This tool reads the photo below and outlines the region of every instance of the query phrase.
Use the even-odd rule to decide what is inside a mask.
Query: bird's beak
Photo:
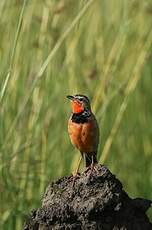
[[[67,98],[71,100],[74,100],[74,96],[72,96],[68,95]]]

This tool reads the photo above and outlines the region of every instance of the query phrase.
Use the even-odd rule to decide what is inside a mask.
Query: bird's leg
[[[91,159],[92,157],[91,169],[91,173],[93,170],[97,171],[96,167],[96,163],[94,161],[94,156],[92,154]]]
[[[75,182],[78,177],[78,173],[80,166],[81,161],[83,156],[83,153],[81,153],[81,156],[80,156],[77,168],[75,172],[75,175],[73,177],[73,182],[72,186],[74,186]]]
[[[75,174],[76,175],[77,175],[80,167],[81,162],[83,155],[83,153],[81,153],[78,164]]]
[[[83,154],[83,166],[85,169],[85,154]]]
[[[98,171],[96,167],[96,162],[94,160],[94,155],[92,155],[91,158],[91,163],[89,167],[87,168],[86,172],[90,171],[89,172],[89,175],[95,170],[97,173]]]

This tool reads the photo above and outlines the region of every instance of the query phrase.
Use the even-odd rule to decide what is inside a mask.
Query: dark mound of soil
[[[74,186],[72,186],[73,182],[73,177],[65,177],[60,179],[56,182],[51,183],[47,188],[42,203],[42,207],[32,212],[23,227],[23,230],[51,230],[49,229],[58,230],[80,230],[78,229],[91,230],[152,230],[152,225],[149,221],[145,213],[152,203],[151,201],[140,198],[131,199],[123,189],[121,183],[105,166],[97,165],[96,169],[91,174],[90,170],[83,172],[76,180]]]

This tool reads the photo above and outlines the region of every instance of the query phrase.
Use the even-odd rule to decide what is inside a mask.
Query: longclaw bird
[[[85,159],[86,167],[90,168],[91,166],[91,171],[93,170],[94,166],[97,162],[97,158],[96,158],[99,140],[99,129],[97,121],[93,113],[92,112],[89,99],[86,96],[77,94],[78,95],[70,96],[68,94],[67,98],[70,99],[72,108],[72,113],[70,118],[68,122],[68,132],[72,143],[80,152],[81,153],[79,162],[77,167],[76,174],[77,175],[83,155],[85,155]]]

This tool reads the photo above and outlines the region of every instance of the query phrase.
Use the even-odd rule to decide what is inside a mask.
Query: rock
[[[55,182],[51,183],[47,188],[42,201],[42,207],[37,210],[34,210],[26,221],[23,227],[23,230],[78,230],[80,229],[89,230],[152,230],[152,225],[145,213],[152,204],[151,201],[141,198],[131,199],[123,189],[121,182],[104,166],[98,164],[95,171],[94,169],[91,173],[91,169],[86,171],[77,177],[73,186],[73,177],[64,177]]]

